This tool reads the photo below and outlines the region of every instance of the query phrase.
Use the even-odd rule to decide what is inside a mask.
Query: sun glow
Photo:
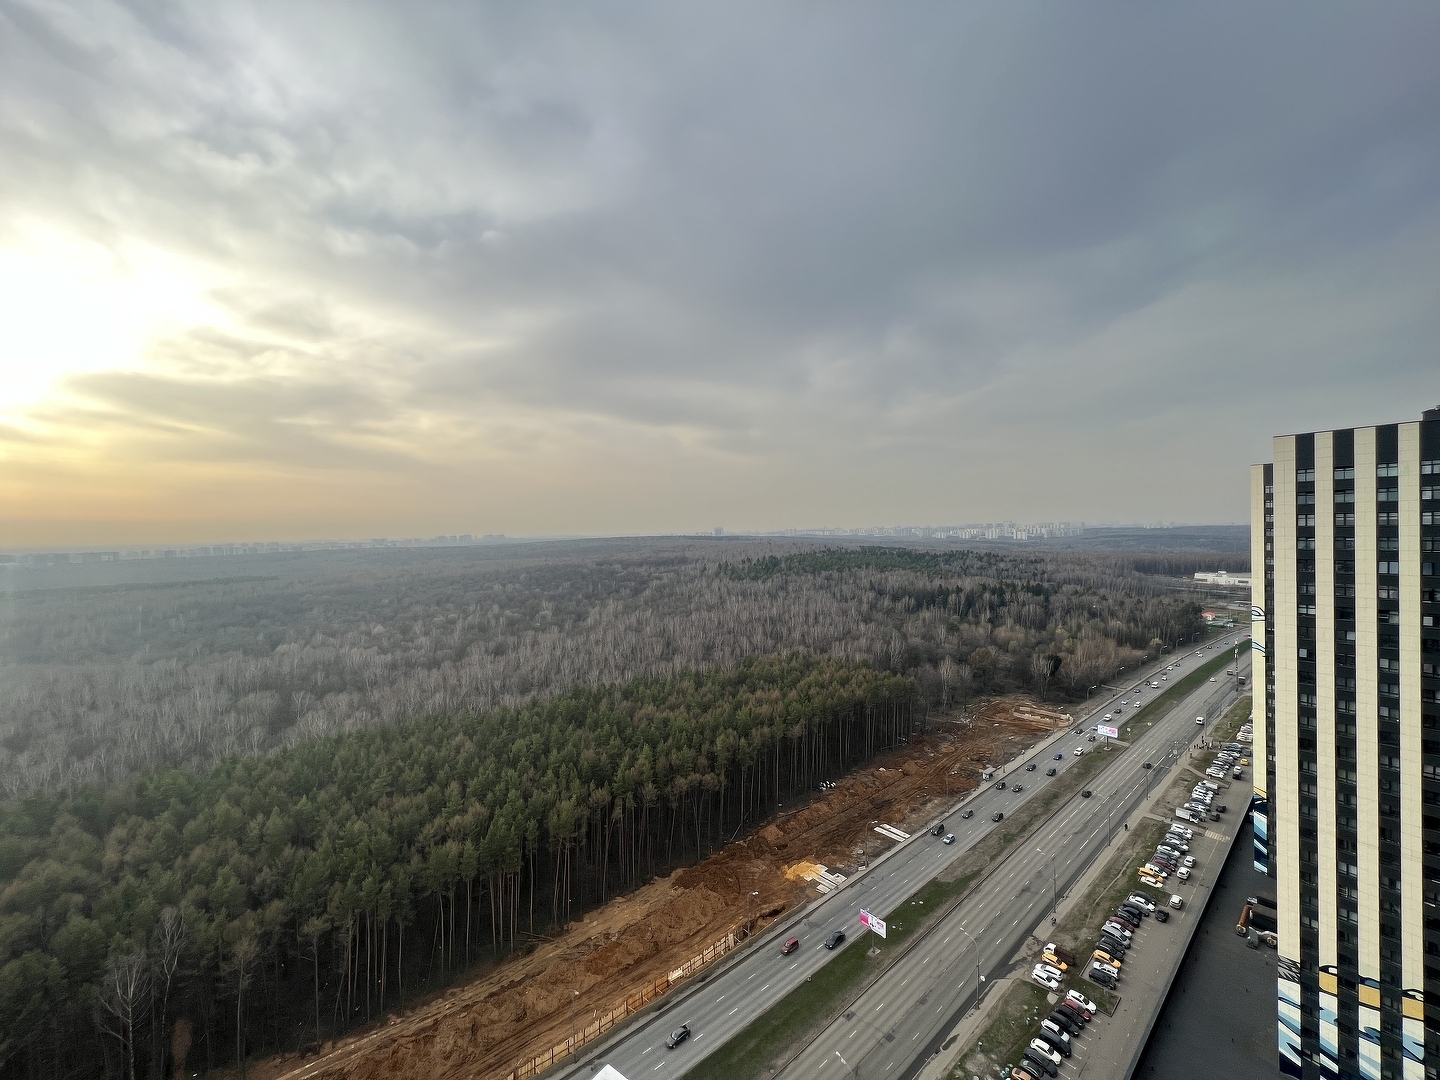
[[[206,297],[209,284],[196,269],[154,248],[124,241],[108,247],[35,225],[0,233],[0,413],[18,416],[63,390],[64,380],[75,375],[108,370],[137,370],[145,367],[148,343],[183,328],[224,319]]]

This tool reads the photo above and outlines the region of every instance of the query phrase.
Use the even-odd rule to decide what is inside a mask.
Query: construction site
[[[478,972],[476,976],[303,1058],[291,1055],[268,1059],[247,1071],[259,1080],[389,1080],[529,1079],[550,1067],[717,961],[785,913],[831,889],[933,819],[979,783],[983,770],[1006,763],[1071,719],[1062,712],[1024,697],[984,701],[959,714],[931,716],[930,731],[837,781],[697,865],[678,870],[592,912],[551,939]]]

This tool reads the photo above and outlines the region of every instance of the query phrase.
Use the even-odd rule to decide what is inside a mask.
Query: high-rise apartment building
[[[1272,462],[1252,469],[1252,528],[1254,685],[1264,692],[1263,722],[1255,710],[1256,865],[1275,882],[1279,929],[1279,1048],[1281,1072],[1291,1076],[1409,1080],[1436,1078],[1440,1055],[1440,709],[1440,408],[1414,422],[1275,437]]]

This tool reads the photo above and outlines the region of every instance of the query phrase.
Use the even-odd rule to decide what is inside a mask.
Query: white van
[[[1192,812],[1184,807],[1177,807],[1174,812],[1175,817],[1180,820],[1192,822],[1192,823],[1201,821],[1203,819],[1197,814]]]

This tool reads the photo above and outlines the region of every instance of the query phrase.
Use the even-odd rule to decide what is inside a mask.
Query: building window
[[[1379,512],[1377,515],[1377,525],[1383,526],[1390,525],[1399,525],[1399,515],[1395,512]]]
[[[1301,469],[1297,470],[1295,478],[1297,483],[1312,482],[1315,480],[1315,470],[1312,468],[1308,469]]]
[[[1377,562],[1377,574],[1384,575],[1388,574],[1393,575],[1398,575],[1400,571],[1400,565],[1398,561],[1382,561]]]
[[[1422,461],[1420,465],[1420,473],[1423,475],[1440,475],[1440,460],[1431,460],[1429,461]]]
[[[1308,515],[1302,514],[1297,516],[1297,527],[1314,527],[1316,522],[1316,517],[1313,513]]]
[[[1379,586],[1377,597],[1380,600],[1399,600],[1399,591],[1398,587],[1388,586]]]
[[[1385,463],[1377,465],[1376,476],[1380,478],[1395,477],[1399,475],[1399,468],[1398,463]]]

